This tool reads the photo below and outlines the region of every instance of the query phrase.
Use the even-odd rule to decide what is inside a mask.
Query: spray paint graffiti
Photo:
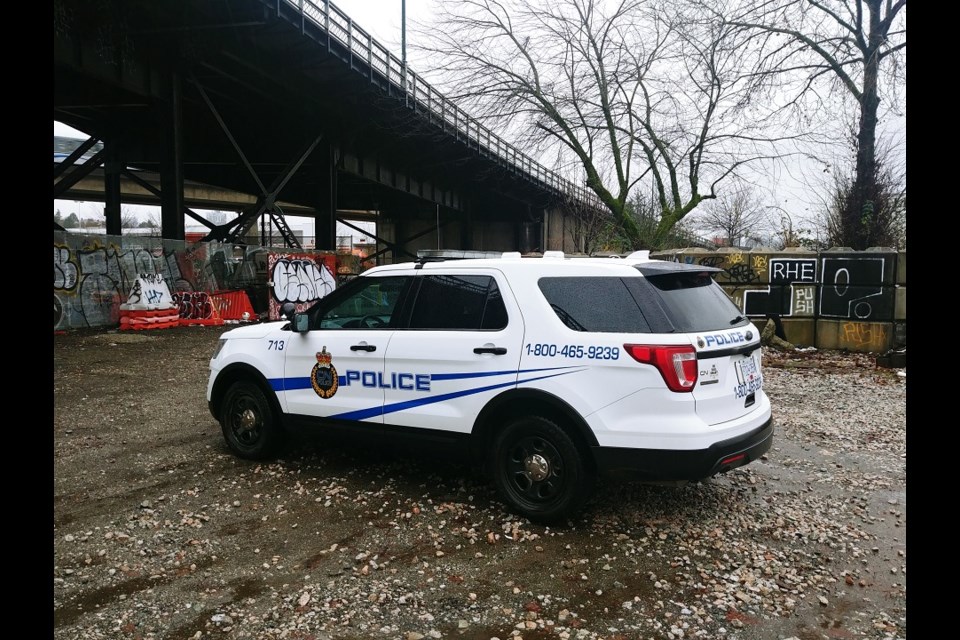
[[[791,286],[793,294],[790,316],[813,316],[815,312],[815,298],[816,294],[815,287],[811,286]]]
[[[769,276],[769,286],[764,289],[757,289],[744,292],[744,313],[749,316],[764,316],[769,315],[790,316],[800,313],[804,315],[813,315],[816,275],[816,259],[791,259],[775,258],[769,260]],[[804,283],[812,286],[796,287],[796,283]]]
[[[71,260],[71,256],[69,248],[62,246],[54,245],[54,289],[67,290],[72,290],[76,287],[78,279],[78,274],[77,267]]]
[[[713,276],[745,315],[754,319],[773,316],[792,319],[783,325],[787,339],[812,340],[815,346],[827,348],[847,348],[862,351],[881,351],[892,346],[905,346],[905,292],[899,292],[896,282],[904,276],[896,271],[903,267],[905,255],[894,252],[863,252],[831,250],[817,254],[813,252],[776,256],[770,256],[767,252],[719,251],[706,255],[697,255],[697,264],[722,269]],[[652,258],[683,261],[683,257],[670,253],[662,256],[653,253]]]
[[[179,307],[179,315],[181,318],[194,320],[206,320],[214,318],[214,307],[212,299],[208,293],[204,292],[177,292],[172,294],[173,301]]]
[[[63,315],[63,305],[55,293],[54,298],[54,328],[60,325]]]
[[[843,325],[840,340],[841,346],[859,350],[881,350],[886,346],[887,340],[887,334],[883,325],[879,324],[855,322],[848,322]]]
[[[884,286],[885,258],[850,257],[822,259],[822,288],[820,302],[820,316],[846,318],[861,320],[892,320],[894,299],[894,286]]]
[[[766,272],[768,263],[768,257],[764,255],[755,255],[751,257],[751,262],[754,270],[757,274],[759,278]]]
[[[119,305],[135,294],[141,304],[162,304],[171,302],[170,298],[162,299],[162,293],[148,286],[137,289],[137,279],[142,276],[146,282],[166,282],[169,290],[193,290],[197,284],[184,277],[179,259],[184,258],[189,273],[193,272],[182,243],[167,241],[148,248],[141,245],[123,246],[124,238],[112,236],[75,236],[64,234],[63,239],[54,245],[55,328],[91,327],[117,324],[119,320]]]
[[[723,256],[707,256],[709,257],[704,257],[699,260],[698,264],[705,266],[718,268],[722,268],[724,260]]]
[[[262,248],[216,243],[198,243],[188,246],[182,241],[116,236],[94,236],[54,232],[54,328],[65,329],[119,325],[121,305],[133,295],[138,304],[177,304],[188,319],[206,320],[212,312],[216,316],[214,292],[243,290],[248,316],[254,317],[270,308],[279,308],[276,296],[296,302],[303,309],[336,288],[337,256],[333,253],[270,254]],[[270,255],[282,260],[280,266],[268,260]],[[166,283],[166,290],[159,287],[160,282]],[[137,289],[138,276],[143,280]]]
[[[322,264],[318,265],[310,259],[292,259],[281,258],[276,261],[272,268],[273,296],[280,302],[293,302],[298,303],[309,302],[323,297],[332,291],[335,287],[335,281],[331,273]]]
[[[334,255],[285,254],[268,254],[268,267],[270,275],[271,295],[269,306],[269,317],[273,320],[279,319],[279,307],[286,302],[294,302],[299,312],[311,307],[315,302],[336,289],[336,259]]]
[[[158,274],[144,273],[138,275],[127,301],[130,304],[165,305],[172,301],[167,300],[169,290],[163,277]]]

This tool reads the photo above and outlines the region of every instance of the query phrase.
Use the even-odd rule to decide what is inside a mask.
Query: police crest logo
[[[338,374],[332,363],[332,355],[327,351],[325,345],[321,352],[316,352],[317,364],[312,368],[311,379],[312,387],[321,398],[327,399],[333,396],[337,391],[339,385]]]

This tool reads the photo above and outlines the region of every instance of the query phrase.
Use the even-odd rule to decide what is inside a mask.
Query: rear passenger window
[[[559,319],[569,328],[575,331],[647,333],[650,329],[636,302],[621,279],[617,277],[549,277],[538,280],[539,288]]]
[[[487,330],[498,330],[507,326],[507,316],[502,297],[494,279],[489,276],[429,275],[421,277],[409,324],[410,329]]]

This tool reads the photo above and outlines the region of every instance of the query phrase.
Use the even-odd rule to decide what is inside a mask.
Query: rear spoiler
[[[704,265],[699,265],[667,261],[651,261],[634,265],[634,267],[645,276],[652,276],[673,273],[688,273],[692,272],[707,273],[712,273],[721,272],[723,269]]]

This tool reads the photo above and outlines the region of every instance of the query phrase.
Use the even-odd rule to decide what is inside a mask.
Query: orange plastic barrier
[[[174,327],[179,325],[179,311],[176,307],[172,309],[148,310],[120,310],[120,330],[136,330],[159,329]]]
[[[256,320],[258,317],[251,304],[249,298],[244,290],[227,290],[210,293],[210,297],[213,303],[214,310],[219,313],[219,317],[223,320],[236,321],[249,321]]]

